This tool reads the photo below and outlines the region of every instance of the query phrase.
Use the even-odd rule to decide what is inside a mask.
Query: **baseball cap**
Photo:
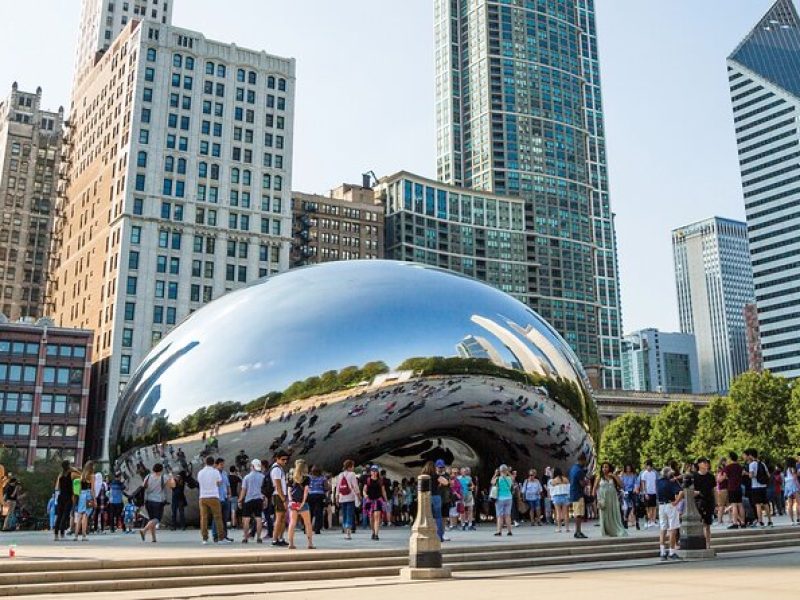
[[[438,459],[437,461],[436,459],[435,466],[437,468],[442,468],[446,466],[446,464],[444,460],[442,459]]]
[[[375,464],[374,464],[370,466],[370,470],[372,471],[376,471],[376,472],[380,470],[379,466]]]
[[[257,471],[259,471],[262,469],[262,465],[260,460],[258,459],[253,459],[251,462],[252,467]]]

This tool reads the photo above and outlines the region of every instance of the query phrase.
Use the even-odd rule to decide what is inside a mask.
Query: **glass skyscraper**
[[[613,215],[610,207],[593,0],[435,0],[437,160],[438,178],[444,182],[524,199],[526,274],[523,298],[562,334],[590,370],[596,368],[602,387],[621,388],[621,318]]]
[[[728,58],[728,72],[737,140],[763,356],[764,368],[788,377],[800,377],[800,284],[800,173],[800,134],[797,129],[800,112],[800,18],[791,0],[778,0]]]

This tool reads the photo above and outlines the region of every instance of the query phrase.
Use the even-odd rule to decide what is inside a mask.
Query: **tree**
[[[670,404],[661,410],[653,420],[650,436],[642,450],[643,458],[652,460],[656,466],[667,465],[671,460],[683,461],[690,457],[690,453],[688,448],[697,426],[698,416],[696,408],[689,402],[683,401]]]
[[[726,443],[740,452],[748,448],[756,448],[760,455],[770,462],[782,460],[786,452],[790,450],[787,424],[788,420],[788,407],[792,393],[790,381],[766,371],[761,373],[751,372],[744,373],[735,379],[731,385],[729,394],[731,407],[726,427],[728,434]]]
[[[649,416],[637,413],[626,413],[610,422],[603,431],[601,439],[599,457],[601,461],[608,461],[616,466],[633,465],[638,470],[642,463],[641,450],[650,435],[651,425],[651,420]]]
[[[705,456],[713,459],[720,456],[723,449],[726,445],[727,435],[726,429],[731,409],[731,401],[726,397],[714,397],[708,405],[700,410],[698,416],[697,428],[689,447],[690,455],[695,458]]]
[[[789,455],[793,456],[800,453],[800,385],[795,384],[793,387],[789,404],[787,408],[787,435],[789,447],[787,449]]]

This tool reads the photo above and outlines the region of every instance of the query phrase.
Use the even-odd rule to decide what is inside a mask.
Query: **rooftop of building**
[[[727,224],[744,229],[746,231],[747,226],[745,222],[724,217],[714,216],[679,227],[672,229],[672,235],[693,233],[701,228],[714,224]]]
[[[66,334],[90,338],[94,333],[90,330],[57,326],[52,319],[45,317],[37,319],[26,317],[14,322],[9,321],[5,315],[0,312],[0,333],[17,332],[24,333],[37,332],[41,332],[45,330],[61,334]]]
[[[379,179],[376,187],[388,184],[398,180],[407,179],[440,189],[444,189],[455,193],[473,195],[493,199],[517,203],[524,204],[525,200],[521,197],[501,195],[486,190],[474,189],[447,183],[412,173],[405,170],[401,170],[391,175],[383,177]]]

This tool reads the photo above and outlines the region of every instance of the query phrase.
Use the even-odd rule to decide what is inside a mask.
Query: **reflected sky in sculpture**
[[[493,372],[478,369],[481,374],[516,377],[521,383],[548,389],[545,394],[564,408],[580,426],[596,433],[596,411],[584,372],[571,348],[536,313],[503,292],[471,279],[432,267],[389,261],[351,261],[330,263],[289,271],[228,294],[193,314],[157,345],[131,379],[113,416],[111,445],[142,441],[158,416],[173,426],[199,409],[223,402],[250,403],[271,392],[284,392],[292,383],[332,371],[382,360],[392,371],[411,358],[460,357],[465,362],[447,366],[473,370],[470,361],[493,366]]]

